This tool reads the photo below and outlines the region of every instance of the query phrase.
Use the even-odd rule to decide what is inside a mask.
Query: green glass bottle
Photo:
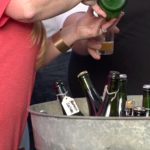
[[[69,115],[83,116],[83,113],[81,112],[76,104],[75,100],[69,96],[68,91],[66,89],[62,80],[59,80],[55,82],[55,86],[57,99],[58,99],[61,105],[62,109],[64,115],[68,115],[67,110],[69,110]],[[76,113],[76,110],[74,114],[74,108],[78,110]],[[63,105],[64,104],[66,105]]]
[[[120,74],[119,77],[119,91],[117,95],[117,101],[118,105],[117,103],[118,112],[118,116],[125,116],[126,112],[125,114],[125,107],[127,99],[127,75],[125,74]]]
[[[117,71],[110,71],[108,75],[108,79],[106,85],[106,91],[103,102],[102,106],[99,110],[98,115],[101,116],[109,117],[110,116],[118,116],[117,105],[117,96],[119,89],[119,74],[121,74]]]
[[[89,107],[90,115],[92,116],[96,116],[99,109],[99,106],[100,108],[102,104],[102,100],[100,96],[97,92],[93,84],[87,71],[83,71],[79,73],[77,77],[78,77],[80,83],[86,98],[87,98],[87,100]]]
[[[146,117],[150,116],[150,84],[144,84],[143,87],[143,106],[146,110]]]
[[[102,9],[106,12],[107,16],[107,18],[108,20],[119,16],[124,7],[125,7],[127,0],[98,0],[98,3]]]

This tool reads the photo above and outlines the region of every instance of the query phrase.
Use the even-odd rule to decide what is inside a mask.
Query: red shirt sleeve
[[[0,27],[4,25],[7,21],[9,17],[4,14],[4,12],[10,0],[0,0]]]

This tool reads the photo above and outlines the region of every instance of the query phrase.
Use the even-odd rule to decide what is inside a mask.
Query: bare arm
[[[39,20],[47,19],[60,14],[72,8],[81,2],[85,3],[88,5],[92,5],[93,9],[97,12],[103,16],[105,16],[105,14],[98,6],[96,2],[96,0],[58,0],[10,0],[5,12],[6,14],[7,15],[16,20],[23,22],[33,22]]]
[[[6,14],[7,15],[19,21],[26,22],[33,22],[37,20],[40,20],[52,17],[64,12],[70,9],[79,3],[82,0],[10,0],[10,1],[7,7],[5,12]]]
[[[104,36],[103,34],[99,35],[97,33],[97,36],[93,36],[92,38],[92,36],[89,38],[78,40],[73,44],[72,50],[81,55],[85,55],[89,54],[95,59],[100,59],[100,55],[98,54],[96,50],[100,49],[101,48],[101,44],[104,38],[102,37]],[[112,32],[116,33],[120,31],[117,30],[119,30],[116,26],[116,25],[119,21],[122,16],[122,15],[118,18],[116,18],[106,22],[107,21],[103,18],[100,19],[102,19],[100,24],[98,28],[99,31],[101,29],[99,28],[106,30],[110,30],[111,27]],[[84,23],[84,18],[86,18],[88,17],[85,17],[85,13],[75,13],[71,15],[66,19],[65,23],[64,21],[64,26],[68,26],[70,24],[75,21],[75,22],[79,22],[77,21],[82,20]],[[95,25],[92,27],[91,25],[91,31],[93,28],[93,30],[97,28],[95,23]],[[94,23],[94,19],[93,17],[93,21]]]
[[[100,31],[100,27],[104,20],[104,18],[100,17],[98,18],[93,16],[93,12],[91,8],[89,8],[88,12],[85,13],[81,12],[77,13],[73,15],[70,15],[73,17],[68,17],[71,19],[67,19],[67,20],[64,25],[64,26],[61,31],[61,36],[65,43],[69,46],[76,42],[76,41],[89,39],[92,38],[96,37],[102,34],[98,31]],[[45,58],[46,63],[47,63],[54,58],[60,54],[60,52],[56,49],[51,41],[51,38],[49,38],[50,42],[49,40],[50,46],[48,50],[47,49],[46,60]],[[113,22],[113,20],[112,19],[109,23],[108,21],[109,27]],[[82,49],[80,49],[81,51],[82,54]],[[115,22],[115,19],[114,20]]]

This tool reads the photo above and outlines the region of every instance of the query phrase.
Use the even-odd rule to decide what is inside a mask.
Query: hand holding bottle
[[[100,48],[101,44],[101,42],[98,43],[99,38],[97,40],[97,37],[100,37],[103,36],[103,31],[104,31],[113,26],[118,22],[118,18],[110,19],[112,20],[107,21],[102,17],[96,17],[93,15],[93,11],[92,8],[89,8],[87,12],[81,12],[75,13],[71,15],[65,20],[64,25],[65,28],[71,27],[74,28],[75,26],[75,29],[72,36],[69,36],[68,35],[69,40],[71,40],[76,41],[75,45],[78,45],[78,48],[72,48],[79,54],[84,55],[90,54],[94,59],[100,59],[100,57],[97,53],[96,50]],[[89,42],[89,47],[87,48],[83,48],[84,46],[82,43],[83,42],[84,44],[85,40],[88,40],[85,42]],[[66,28],[65,32],[69,32],[68,28],[67,30]],[[85,47],[87,45],[86,43]],[[70,34],[71,35],[71,31]],[[78,43],[79,41],[79,45]],[[80,45],[82,44],[82,46]],[[72,46],[74,47],[74,45]],[[71,37],[73,38],[70,38]],[[81,41],[82,40],[84,41]]]
[[[118,18],[114,24],[108,28],[106,32],[104,34],[104,38],[100,48],[99,49],[100,54],[105,55],[109,55],[113,54],[114,50],[114,40],[115,34],[119,32],[119,30],[116,26],[124,14],[124,12],[121,12]]]
[[[126,3],[127,0],[110,0],[112,1],[108,0],[98,0],[98,4],[101,8],[107,15],[106,20],[109,20],[113,18],[118,18],[118,17],[123,15],[122,12],[123,8],[125,7]],[[99,50],[101,54],[105,55],[109,55],[113,54],[114,48],[114,33],[110,30],[106,32],[105,35],[104,42],[103,40],[102,45],[100,49]]]
[[[102,18],[106,18],[106,16],[107,16],[104,10],[103,11],[99,5],[98,6],[97,0],[82,0],[82,4],[83,3],[86,5],[88,5],[92,7],[93,11],[97,13],[98,15],[104,17]]]

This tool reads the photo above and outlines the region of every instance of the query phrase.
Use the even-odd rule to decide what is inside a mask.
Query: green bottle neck
[[[58,84],[57,83],[56,90],[56,95],[59,100],[62,101],[65,96],[68,95],[68,92],[65,87],[64,84],[60,84],[62,83]]]
[[[123,81],[119,81],[119,94],[126,95],[127,97],[127,81],[125,80],[121,80]]]
[[[86,74],[84,75],[79,77],[79,80],[81,84],[83,90],[85,94],[85,96],[90,96],[91,99],[93,99],[93,101],[96,101],[100,104],[96,104],[97,106],[96,107],[100,105],[102,102],[102,100],[100,96],[96,90],[88,74]]]
[[[90,90],[94,88],[94,87],[88,75],[87,74],[85,75],[80,77],[79,80],[83,89],[86,90]]]
[[[146,100],[150,101],[150,91],[143,91],[143,101],[148,101]]]
[[[116,79],[110,79],[110,81],[108,83],[108,91],[109,93],[114,92],[118,90],[118,81],[120,80]]]

